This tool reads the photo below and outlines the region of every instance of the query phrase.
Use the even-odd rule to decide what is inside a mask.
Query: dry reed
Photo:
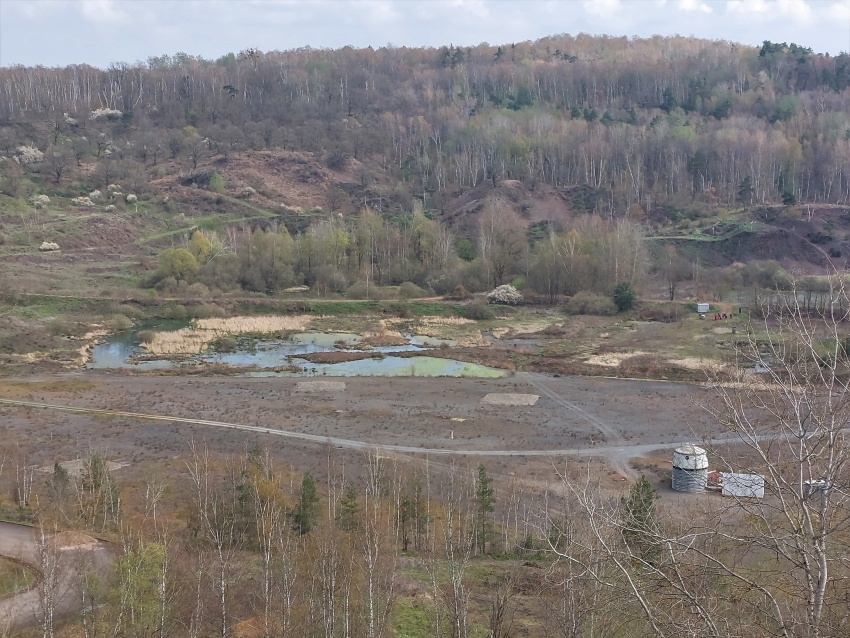
[[[190,326],[175,331],[163,332],[155,332],[151,343],[141,345],[150,353],[157,355],[184,354],[194,354],[202,352],[208,344],[221,336],[239,334],[267,334],[284,331],[304,331],[312,318],[307,315],[293,316],[243,316],[224,318],[199,319]]]

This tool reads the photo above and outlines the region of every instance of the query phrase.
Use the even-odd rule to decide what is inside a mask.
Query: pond
[[[285,339],[236,339],[238,347],[232,352],[210,351],[176,361],[167,357],[151,358],[140,344],[139,333],[145,330],[176,330],[186,326],[185,322],[145,323],[133,329],[116,334],[92,348],[88,369],[104,369],[127,368],[138,370],[170,369],[184,364],[215,363],[241,367],[256,367],[268,370],[245,372],[252,376],[413,376],[500,377],[506,374],[505,370],[443,358],[428,356],[403,357],[383,356],[336,363],[311,363],[300,357],[313,353],[349,351],[358,348],[362,337],[353,333],[334,333],[306,332],[294,334]],[[405,335],[406,344],[365,348],[370,353],[389,354],[403,352],[432,352],[434,348],[452,347],[456,342],[420,336]],[[277,372],[271,369],[294,365],[298,371]]]

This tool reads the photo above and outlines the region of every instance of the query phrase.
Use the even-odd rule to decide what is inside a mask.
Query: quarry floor
[[[0,384],[0,398],[233,423],[387,445],[455,451],[455,455],[428,454],[430,461],[437,465],[466,456],[466,451],[497,451],[509,454],[468,457],[469,464],[484,462],[495,477],[520,476],[525,480],[545,484],[553,480],[553,464],[592,467],[595,477],[614,486],[646,470],[662,487],[672,449],[683,442],[700,440],[719,434],[702,407],[711,397],[701,386],[678,383],[590,377],[561,377],[521,373],[501,379],[431,378],[345,378],[345,390],[303,392],[302,379],[121,375],[86,372],[57,377],[10,380]],[[348,461],[351,472],[357,474],[365,452],[264,434],[194,424],[0,405],[0,437],[27,442],[33,463],[42,466],[77,458],[95,451],[127,464],[119,472],[132,476],[155,471],[179,471],[193,441],[205,444],[216,454],[240,453],[257,445],[266,445],[282,464],[321,475],[329,453]],[[488,405],[481,400],[490,393],[537,394],[541,398],[532,406]],[[426,455],[407,451],[396,455],[404,460],[422,460]],[[546,450],[579,450],[576,456],[545,455]],[[657,450],[638,449],[656,443]],[[535,451],[535,456],[523,456],[522,451]]]

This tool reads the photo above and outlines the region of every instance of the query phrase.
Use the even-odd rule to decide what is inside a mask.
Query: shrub
[[[13,158],[18,164],[25,166],[42,162],[44,158],[44,153],[35,147],[22,145],[17,148],[14,153]]]
[[[35,196],[31,199],[34,208],[39,209],[46,207],[46,205],[50,203],[50,199],[47,195],[41,194]]]
[[[203,284],[198,282],[192,284],[187,287],[185,292],[188,297],[201,298],[208,297],[210,293],[208,287]]]
[[[530,305],[550,305],[551,301],[548,294],[541,294],[533,290],[526,290],[522,292],[525,304]]]
[[[213,172],[210,176],[207,186],[208,190],[212,192],[219,193],[223,193],[226,189],[226,183],[224,178],[221,174],[217,172]]]
[[[374,300],[381,300],[386,298],[385,291],[379,287],[374,285],[367,286],[365,282],[357,281],[347,288],[345,292],[346,299],[357,299],[361,300],[365,299]]]
[[[47,324],[47,328],[51,335],[56,336],[67,335],[69,331],[69,324],[63,320],[57,318],[52,320]]]
[[[635,300],[635,294],[630,283],[628,282],[620,282],[615,288],[613,292],[612,299],[619,312],[629,311],[633,307]]]
[[[207,318],[224,317],[226,313],[222,308],[214,304],[207,304],[205,303],[191,308],[191,315],[195,318],[203,319]]]
[[[163,278],[158,281],[155,281],[154,286],[155,290],[161,292],[168,294],[173,292],[177,288],[178,282],[174,277],[169,276]]]
[[[679,320],[681,308],[676,303],[654,303],[653,304],[641,303],[638,307],[636,313],[636,318],[643,321],[653,321],[669,323],[675,322]]]
[[[152,343],[155,337],[155,332],[151,330],[143,330],[138,333],[139,342],[143,344],[147,344]]]
[[[510,305],[520,305],[523,301],[523,297],[516,288],[510,285],[502,285],[487,294],[487,302],[491,304]]]
[[[654,377],[660,374],[669,373],[670,371],[669,367],[662,358],[653,354],[640,354],[626,358],[620,363],[619,368],[622,373],[631,376],[641,376]]]
[[[485,303],[478,301],[479,302],[472,303],[459,309],[464,318],[479,321],[493,319],[495,315],[494,311]]]
[[[237,342],[235,338],[231,336],[221,336],[211,344],[213,349],[223,353],[228,353],[235,352],[237,348]]]
[[[141,319],[145,317],[145,314],[142,310],[135,306],[127,304],[122,304],[118,306],[117,311],[121,314],[131,319]]]
[[[346,292],[349,286],[346,276],[339,270],[330,265],[320,267],[317,278],[316,288],[320,289],[324,288],[325,295],[329,292],[338,293],[342,293]]]
[[[90,112],[89,119],[92,120],[115,120],[119,119],[123,116],[123,112],[117,109],[103,108],[99,108]]]
[[[565,308],[569,314],[582,315],[595,315],[608,316],[616,314],[617,309],[613,301],[608,297],[587,291],[580,291],[571,297],[567,302]]]
[[[132,327],[133,323],[129,318],[124,315],[120,314],[115,314],[110,317],[108,324],[112,330],[120,331],[121,330],[126,330]]]
[[[399,299],[408,299],[426,297],[428,293],[413,282],[408,281],[403,283],[399,286],[398,295]]]
[[[379,309],[382,314],[388,314],[397,316],[401,318],[411,318],[413,315],[409,304],[405,302],[398,301],[394,302],[387,302],[379,304]]]
[[[174,304],[166,307],[163,314],[165,318],[172,319],[182,320],[188,318],[188,312],[186,307],[180,304]]]
[[[345,149],[338,148],[330,150],[326,155],[325,160],[326,166],[332,170],[337,171],[344,170],[349,158],[348,152]]]

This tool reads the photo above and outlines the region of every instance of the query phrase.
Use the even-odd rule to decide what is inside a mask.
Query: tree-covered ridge
[[[250,50],[208,61],[183,54],[150,58],[146,63],[116,64],[105,70],[84,66],[0,69],[0,117],[4,152],[31,144],[54,159],[56,153],[105,136],[147,166],[165,158],[182,158],[197,169],[192,147],[173,133],[192,127],[207,143],[210,152],[223,158],[242,149],[284,149],[316,153],[332,168],[343,168],[350,158],[374,162],[401,184],[411,198],[424,199],[491,180],[514,179],[557,186],[588,185],[600,191],[592,205],[598,212],[622,216],[636,203],[648,213],[665,204],[680,205],[696,201],[731,205],[781,201],[850,202],[850,55],[819,55],[795,44],[765,42],[761,48],[681,37],[640,39],[561,35],[530,42],[499,46],[317,50],[311,49],[266,53]],[[26,125],[47,120],[54,125],[49,137]]]

